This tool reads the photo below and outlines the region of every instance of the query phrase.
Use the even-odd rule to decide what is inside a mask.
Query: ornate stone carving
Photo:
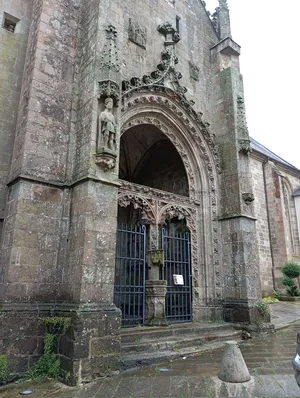
[[[194,101],[192,100],[189,101],[185,96],[187,89],[180,85],[179,81],[182,76],[181,73],[175,70],[175,65],[179,62],[174,52],[174,42],[167,42],[167,35],[173,34],[175,30],[169,22],[159,26],[158,30],[166,36],[165,49],[161,54],[162,60],[158,65],[156,70],[142,77],[133,77],[130,81],[126,80],[122,82],[122,90],[123,106],[122,111],[141,102],[162,101],[160,97],[155,95],[146,98],[142,97],[134,100],[132,104],[129,99],[133,96],[135,92],[147,92],[164,93],[168,98],[164,100],[164,105],[168,106],[172,112],[176,111],[177,115],[183,119],[184,123],[188,123],[193,135],[197,137],[198,143],[201,148],[200,136],[197,132],[197,129],[191,123],[189,117],[191,116],[198,126],[203,136],[211,149],[215,163],[220,171],[220,166],[218,150],[215,144],[215,136],[210,131],[208,122],[202,120],[202,112],[197,112],[193,109]]]
[[[115,168],[116,162],[116,158],[107,153],[103,153],[101,154],[96,154],[96,158],[95,161],[104,171],[108,171],[114,168]]]
[[[115,99],[117,104],[120,97],[120,65],[116,42],[117,36],[117,31],[114,26],[110,25],[106,28],[106,40],[104,48],[101,55],[99,66],[97,73],[99,82],[98,91],[98,97],[111,97]]]
[[[150,124],[154,125],[160,129],[171,141],[176,148],[178,152],[181,156],[187,175],[189,183],[189,194],[191,198],[195,198],[196,187],[195,186],[195,178],[185,149],[176,136],[166,124],[154,117],[140,117],[142,118],[137,118],[129,122],[122,126],[121,134],[130,128],[136,125],[143,124]]]
[[[170,22],[166,22],[163,24],[158,26],[157,30],[162,34],[165,36],[167,44],[168,43],[172,43],[172,42],[176,43],[180,41],[180,35],[172,25]]]
[[[136,195],[133,193],[124,193],[120,192],[119,194],[118,201],[118,205],[122,207],[127,207],[131,204],[133,204],[134,208],[137,209],[141,209],[142,220],[150,224],[155,224],[156,220],[155,215],[155,210],[153,206],[150,201],[141,196]]]
[[[124,103],[122,109],[123,112],[140,104],[147,104],[153,103],[165,107],[168,111],[176,116],[184,125],[189,131],[195,142],[200,149],[209,168],[210,158],[207,152],[208,148],[212,155],[214,163],[218,171],[220,171],[220,161],[218,149],[215,143],[215,136],[210,132],[209,123],[202,120],[202,112],[196,113],[189,102],[171,89],[159,86],[149,86],[145,93],[145,87],[141,87],[134,90],[142,93],[138,98],[132,98],[132,95],[124,95],[123,100]],[[154,124],[165,133],[175,146],[182,157],[188,176],[193,176],[189,171],[190,165],[184,149],[179,143],[178,138],[172,133],[171,129],[159,120],[152,117],[142,117],[130,121],[123,126],[121,133],[134,125],[141,124]],[[193,195],[193,186],[190,184],[190,194]]]
[[[194,145],[198,148],[201,158],[205,163],[209,178],[208,182],[210,187],[209,202],[212,226],[211,236],[213,247],[212,257],[215,271],[220,273],[219,258],[219,240],[217,224],[217,203],[215,171],[220,171],[220,162],[218,150],[215,141],[215,137],[210,130],[210,124],[202,118],[202,112],[196,112],[193,107],[194,103],[185,98],[186,88],[181,86],[179,80],[182,75],[175,70],[178,59],[175,54],[174,48],[175,44],[173,35],[175,30],[169,23],[159,26],[159,32],[165,35],[165,49],[160,56],[162,60],[155,71],[141,77],[136,77],[122,82],[122,115],[131,114],[135,108],[137,117],[131,117],[122,124],[122,133],[133,126],[140,124],[152,124],[159,128],[171,141],[176,148],[181,157],[186,170],[189,183],[189,200],[195,201],[194,205],[199,199],[196,184],[197,177],[194,173],[191,159],[186,147],[182,140],[182,135],[177,132],[171,126],[181,126],[182,131],[186,131]],[[196,223],[197,208],[183,201],[188,198],[181,197],[181,201],[176,200],[176,204],[181,203],[186,210],[185,218],[191,233],[191,244],[194,275],[197,274],[199,236]],[[156,109],[165,110],[172,120],[170,124],[166,123],[163,117],[158,117],[154,114]],[[161,209],[164,204],[164,198],[160,201],[155,200],[157,209]],[[161,218],[156,210],[155,222],[161,222]],[[137,115],[147,109],[148,115]],[[184,211],[182,210],[178,215],[184,217]],[[170,204],[170,198],[165,205]]]
[[[248,138],[249,136],[249,134],[246,119],[245,108],[244,101],[243,97],[239,96],[237,98],[237,126],[238,136],[241,138]]]
[[[108,97],[115,98],[116,102],[116,106],[117,105],[120,98],[120,86],[116,83],[112,81],[108,80],[104,81],[99,82],[98,89],[98,98],[104,97]]]
[[[185,219],[191,235],[191,255],[193,267],[193,275],[197,280],[199,259],[199,233],[197,219],[197,215],[200,210],[200,203],[198,200],[140,185],[125,181],[121,181],[122,185],[119,191],[119,206],[126,207],[132,202],[135,208],[139,208],[143,210],[143,217],[146,222],[150,224],[150,233],[154,234],[151,238],[151,242],[156,242],[157,230],[155,226],[164,224],[166,220],[175,217],[181,219]],[[216,276],[220,275],[219,250],[219,242],[218,229],[216,217],[217,213],[216,208],[217,203],[213,186],[211,207],[212,221],[212,240],[213,248],[212,257]],[[157,245],[155,243],[151,249],[156,249]],[[219,283],[218,277],[215,283]]]
[[[174,218],[178,218],[178,220],[189,219],[191,216],[190,212],[184,207],[178,205],[172,204],[173,205],[168,205],[162,209],[159,215],[159,221],[158,219],[159,224],[163,224],[167,221],[165,220],[170,220]]]
[[[189,66],[190,78],[196,81],[199,81],[199,74],[200,70],[199,67],[194,64],[190,62],[189,61]]]
[[[128,37],[130,41],[134,42],[134,43],[143,48],[146,49],[146,39],[147,35],[146,28],[141,27],[138,23],[134,21],[130,17],[129,22]]]
[[[98,127],[97,142],[96,163],[104,169],[104,172],[114,168],[116,163],[117,154],[116,137],[116,119],[112,111],[113,109],[113,98],[106,98],[104,102],[105,110],[100,113],[98,117]]]
[[[99,114],[99,136],[101,136],[101,139],[99,143],[101,147],[98,148],[98,152],[109,150],[113,153],[117,152],[116,151],[116,121],[115,117],[112,112],[113,106],[113,98],[106,98],[104,103],[105,105],[105,110]]]
[[[170,47],[167,47],[161,54],[162,60],[157,64],[157,69],[148,74],[141,77],[133,77],[129,80],[123,80],[122,85],[123,96],[125,95],[130,96],[134,90],[139,89],[143,87],[149,87],[158,85],[163,86],[172,87],[173,90],[182,96],[186,93],[187,89],[179,84],[179,81],[182,77],[182,73],[175,71],[175,66],[178,62],[178,59]]]
[[[114,26],[110,25],[106,29],[106,41],[101,55],[99,67],[96,72],[98,80],[98,107],[102,110],[98,116],[97,125],[97,142],[95,162],[106,172],[115,168],[117,155],[117,124],[114,109],[114,100],[117,107],[120,96],[120,66],[116,44],[117,32]]]
[[[252,204],[250,203],[254,201],[254,194],[252,193],[242,193],[242,197],[244,201],[247,205],[248,205]]]
[[[241,152],[247,155],[252,151],[251,147],[251,143],[249,139],[240,139],[239,141],[238,139],[239,147],[239,152]]]
[[[141,185],[133,183],[126,181],[120,180],[121,184],[120,192],[126,192],[135,193],[138,195],[142,195],[151,199],[154,200],[158,199],[167,203],[173,202],[178,204],[178,202],[183,203],[187,206],[195,207],[199,205],[200,203],[198,200],[183,196],[164,191],[146,186]]]

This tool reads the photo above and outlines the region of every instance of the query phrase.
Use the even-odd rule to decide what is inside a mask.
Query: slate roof
[[[273,160],[274,160],[290,167],[298,171],[300,171],[300,170],[277,155],[268,149],[257,141],[251,137],[250,136],[251,148],[254,150]]]
[[[293,196],[300,196],[300,188],[297,189],[293,192]]]

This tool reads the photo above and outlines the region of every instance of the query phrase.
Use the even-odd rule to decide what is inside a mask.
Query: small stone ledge
[[[250,220],[257,221],[257,218],[254,217],[246,214],[240,213],[241,214],[236,214],[224,216],[219,217],[218,220],[220,221],[233,219],[240,218],[245,218]]]
[[[213,55],[218,53],[222,53],[228,55],[240,56],[240,51],[241,47],[229,37],[227,37],[221,41],[211,48],[211,51]]]

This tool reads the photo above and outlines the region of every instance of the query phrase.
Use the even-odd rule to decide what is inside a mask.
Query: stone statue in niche
[[[116,152],[116,120],[114,115],[112,111],[114,106],[112,98],[109,97],[104,100],[105,110],[100,113],[98,123],[98,153],[103,151],[108,150],[112,152]]]
[[[133,42],[143,48],[146,49],[146,29],[142,27],[131,19],[129,21],[129,25],[128,36],[129,40]]]

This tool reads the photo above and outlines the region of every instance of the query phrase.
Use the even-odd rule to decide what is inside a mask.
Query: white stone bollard
[[[232,383],[243,383],[249,381],[251,377],[248,369],[241,352],[237,342],[235,341],[227,341],[226,344],[218,375],[218,376],[222,381]]]

